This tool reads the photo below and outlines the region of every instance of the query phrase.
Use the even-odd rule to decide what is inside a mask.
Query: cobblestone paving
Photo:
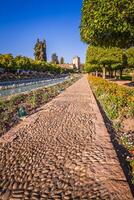
[[[43,107],[42,110],[26,119],[23,125],[19,125],[8,134],[12,136],[11,138],[5,136],[9,139],[5,141],[1,139],[0,146],[0,200],[59,200],[61,199],[68,200],[111,200],[132,200],[133,198],[126,180],[117,158],[116,154],[110,141],[110,138],[107,132],[90,88],[85,77],[83,77],[55,99]]]

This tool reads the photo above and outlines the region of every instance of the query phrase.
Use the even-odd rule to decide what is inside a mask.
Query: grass
[[[121,79],[122,80],[132,81],[132,77],[129,75],[123,75]]]

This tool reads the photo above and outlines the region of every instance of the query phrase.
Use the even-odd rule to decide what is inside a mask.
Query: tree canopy
[[[99,69],[102,69],[104,67],[108,67],[106,68],[112,69],[112,66],[113,68],[114,64],[117,64],[122,63],[122,57],[123,53],[122,49],[114,47],[110,48],[106,48],[91,46],[89,46],[87,51],[86,58],[86,69],[88,65],[88,69],[89,67],[91,71],[93,71],[97,69],[95,68]]]
[[[1,53],[0,58],[0,67],[2,67],[6,69],[7,71],[15,64],[14,59],[12,55],[13,54],[4,54],[2,55]]]
[[[40,72],[60,73],[69,72],[74,71],[72,70],[62,68],[61,67],[54,63],[46,63],[48,62],[38,60],[34,60],[30,58],[23,56],[20,55],[15,57],[14,58],[12,54],[0,54],[0,68],[2,68],[6,71],[12,72],[18,70],[28,70]]]
[[[81,36],[82,41],[97,46],[103,46],[107,47],[114,46],[122,48],[128,48],[134,45],[134,0],[112,0],[114,1],[108,0],[84,0],[83,2],[82,13],[80,30]]]
[[[29,58],[24,56],[16,56],[14,60],[15,62],[16,69],[21,69],[26,70],[30,69],[32,59]]]
[[[126,54],[128,59],[127,59],[129,67],[132,68],[134,68],[134,47],[130,47],[132,48],[127,49]]]

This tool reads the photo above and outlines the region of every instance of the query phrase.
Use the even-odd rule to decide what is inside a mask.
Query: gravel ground
[[[117,156],[110,140],[110,138],[95,100],[85,76],[75,83],[59,96],[44,106],[40,111],[26,119],[20,124],[0,139],[0,200],[47,200],[91,200],[132,200],[133,198],[127,182],[119,163]]]

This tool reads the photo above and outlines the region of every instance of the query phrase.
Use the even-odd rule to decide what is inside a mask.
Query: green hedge
[[[9,72],[13,72],[17,70],[28,70],[40,72],[60,73],[68,72],[72,72],[75,70],[71,69],[66,69],[62,68],[58,65],[52,63],[48,63],[44,61],[40,61],[34,60],[30,58],[23,56],[19,56],[13,57],[12,54],[0,54],[0,68],[2,68],[6,71]]]

